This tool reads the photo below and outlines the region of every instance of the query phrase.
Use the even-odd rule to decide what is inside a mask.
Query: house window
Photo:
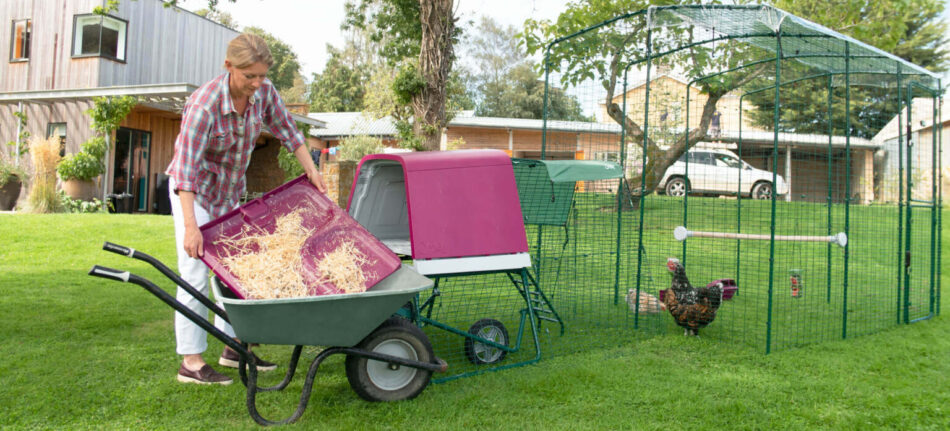
[[[75,15],[74,20],[73,57],[103,57],[124,62],[126,58],[127,21],[115,17],[90,14],[88,15]]]
[[[26,19],[13,21],[12,26],[11,48],[10,61],[28,61],[30,56],[31,32],[31,20]]]
[[[49,123],[47,130],[47,138],[58,137],[60,145],[60,157],[65,156],[66,150],[66,123]]]

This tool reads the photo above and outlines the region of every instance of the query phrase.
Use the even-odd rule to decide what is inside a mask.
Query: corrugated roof
[[[497,128],[506,128],[524,130],[542,130],[544,126],[544,120],[491,117],[456,117],[449,123],[448,127],[474,127]],[[547,123],[547,130],[551,131],[566,132],[606,133],[619,134],[621,131],[620,126],[614,123],[605,123],[570,121],[552,121],[550,119]]]
[[[395,136],[396,132],[389,117],[372,121],[358,112],[345,113],[310,113],[311,117],[328,123],[325,129],[310,130],[312,136],[324,138],[349,136],[363,134],[375,136]],[[491,117],[478,117],[461,115],[456,117],[449,123],[448,127],[469,127],[502,129],[535,130],[541,131],[544,126],[544,120]],[[621,134],[621,127],[614,123],[581,122],[577,121],[547,121],[547,130],[559,132]],[[819,134],[779,133],[779,145],[789,145],[823,147],[828,145],[828,136]],[[741,136],[744,144],[771,145],[774,137],[773,132],[767,131],[744,131]],[[879,144],[863,138],[852,137],[850,144],[853,148],[880,148]],[[738,131],[725,130],[713,140],[723,142],[734,143],[738,141],[739,135]],[[847,142],[845,136],[833,136],[832,147],[843,148]]]
[[[317,113],[309,113],[308,117],[326,123],[324,128],[311,130],[311,136],[325,139],[358,135],[366,135],[378,137],[396,137],[397,131],[390,116],[377,119],[373,119],[360,112],[319,112]]]

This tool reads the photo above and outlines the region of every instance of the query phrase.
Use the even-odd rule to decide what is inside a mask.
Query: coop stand
[[[470,273],[457,273],[445,274],[435,277],[435,285],[430,296],[420,303],[418,297],[398,313],[417,323],[420,327],[431,326],[462,337],[474,343],[478,343],[508,353],[516,353],[520,351],[526,325],[526,321],[530,324],[532,340],[537,354],[532,358],[517,362],[492,367],[486,370],[477,370],[433,380],[434,383],[439,383],[479,374],[485,371],[496,371],[536,363],[541,359],[541,345],[539,333],[542,321],[554,322],[560,324],[560,334],[564,333],[564,323],[527,268],[511,270],[489,271]],[[442,279],[465,276],[496,274],[503,272],[517,289],[525,303],[525,307],[519,310],[520,320],[514,345],[504,345],[469,332],[438,321],[432,318],[433,309],[437,300],[442,294],[438,287]]]
[[[283,380],[277,385],[269,387],[258,387],[257,382],[257,363],[247,343],[239,342],[214,326],[208,319],[199,315],[165,291],[147,279],[132,273],[111,268],[95,265],[88,273],[92,276],[122,282],[128,282],[139,285],[239,354],[238,368],[242,383],[246,386],[246,403],[249,414],[256,423],[266,426],[292,423],[300,418],[308,405],[317,370],[322,362],[331,355],[338,354],[351,355],[383,362],[396,366],[405,366],[432,372],[446,372],[447,364],[441,360],[431,363],[413,360],[357,348],[345,347],[329,347],[320,352],[312,361],[295,411],[287,418],[275,421],[264,418],[258,411],[256,405],[256,397],[259,392],[281,391],[286,388],[294,377],[303,346],[296,344]],[[144,261],[149,263],[204,304],[208,302],[212,305],[207,308],[227,321],[227,314],[158,260],[151,256],[126,247],[106,242],[103,247],[104,250]]]

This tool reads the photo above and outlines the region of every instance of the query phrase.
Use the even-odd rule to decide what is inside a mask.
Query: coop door
[[[936,282],[937,220],[937,180],[939,176],[937,141],[933,133],[928,130],[905,127],[909,141],[906,162],[906,174],[904,195],[905,215],[905,240],[903,265],[904,281],[902,296],[903,322],[908,323],[926,319],[933,316],[935,311]],[[934,125],[935,115],[931,115],[931,109],[921,109],[918,102],[917,112],[908,112],[908,124],[921,124],[921,119]],[[930,99],[932,104],[938,99]]]

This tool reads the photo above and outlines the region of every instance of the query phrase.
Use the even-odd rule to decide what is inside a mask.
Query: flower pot
[[[0,210],[5,211],[13,210],[21,192],[22,182],[17,178],[11,178],[4,186],[0,187]]]
[[[97,189],[95,185],[92,181],[83,181],[74,179],[62,181],[62,189],[71,199],[78,200],[89,201],[96,196]]]

